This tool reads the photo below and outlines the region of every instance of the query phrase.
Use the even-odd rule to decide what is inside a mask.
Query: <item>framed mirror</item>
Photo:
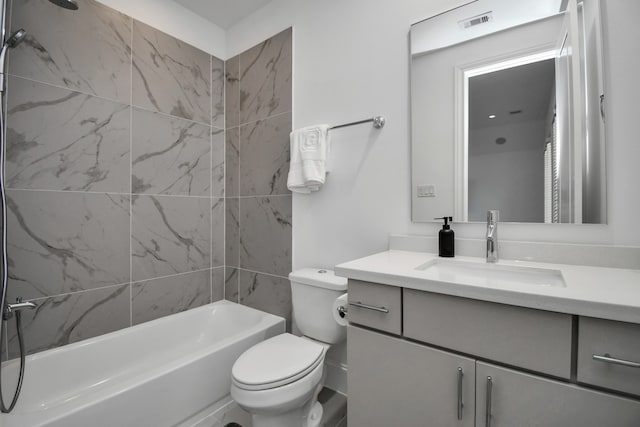
[[[418,222],[433,221],[434,217],[453,216],[456,222],[485,221],[487,210],[499,210],[502,222],[599,224],[606,223],[605,118],[600,9],[599,0],[478,0],[415,24],[411,28],[412,220]]]

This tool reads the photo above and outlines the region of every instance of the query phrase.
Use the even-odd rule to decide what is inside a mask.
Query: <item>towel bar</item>
[[[374,128],[379,129],[383,128],[386,122],[385,118],[382,116],[374,116],[373,118],[364,120],[347,123],[330,127],[331,130],[350,126],[373,122]]]

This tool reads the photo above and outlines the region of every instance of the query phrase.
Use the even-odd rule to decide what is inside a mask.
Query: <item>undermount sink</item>
[[[434,259],[415,268],[426,273],[433,279],[451,282],[491,286],[505,286],[534,285],[544,287],[566,287],[562,274],[559,270],[478,262],[441,259]]]

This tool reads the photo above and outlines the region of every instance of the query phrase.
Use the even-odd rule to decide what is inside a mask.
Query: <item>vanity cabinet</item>
[[[399,426],[474,427],[475,371],[475,360],[435,349],[398,338],[353,326],[348,326],[348,384],[349,390],[348,421],[350,426],[383,427]]]
[[[403,288],[349,280],[349,303],[359,302],[358,316],[352,317],[353,308],[350,304],[347,348],[348,354],[349,423],[351,427],[425,426],[430,427],[456,426],[499,427],[640,427],[640,398],[628,395],[618,395],[582,386],[579,382],[640,396],[638,369],[593,360],[592,353],[610,351],[630,359],[639,355],[640,326],[487,302]],[[375,309],[394,307],[393,320],[384,317],[393,313]],[[397,320],[399,310],[402,321]],[[398,291],[402,292],[399,304]]]

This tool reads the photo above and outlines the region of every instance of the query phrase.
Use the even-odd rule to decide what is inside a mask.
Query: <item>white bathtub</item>
[[[285,319],[226,301],[215,303],[84,341],[36,354],[27,357],[25,380],[19,401],[12,414],[1,414],[0,427],[101,427],[126,427],[193,425],[198,417],[207,418],[207,408],[214,408],[229,397],[231,367],[239,355],[254,344],[285,331]],[[3,384],[8,377],[14,378],[18,369],[18,360],[6,362],[2,373]],[[6,390],[13,390],[13,384],[7,384]]]

